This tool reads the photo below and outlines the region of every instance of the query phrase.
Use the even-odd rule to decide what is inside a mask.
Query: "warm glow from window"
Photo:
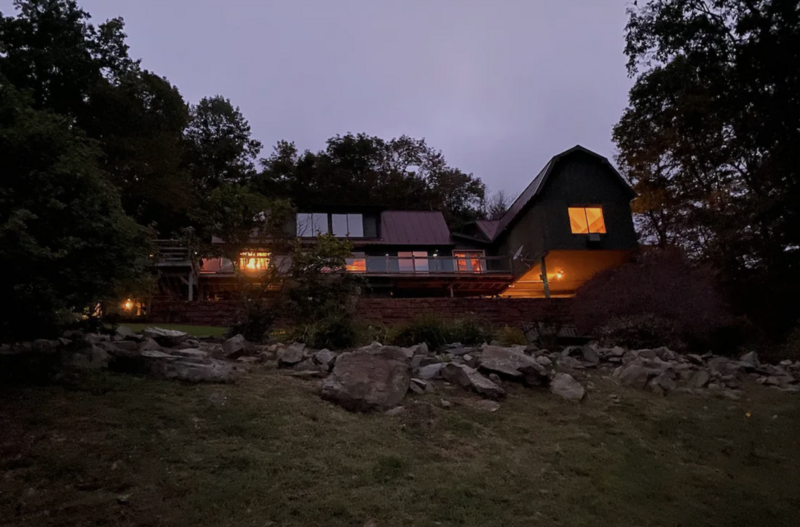
[[[240,253],[239,265],[241,270],[253,272],[266,270],[269,266],[270,256],[268,252],[256,251],[248,251]]]
[[[349,272],[358,273],[362,273],[366,272],[366,258],[348,258],[346,261],[346,270]]]
[[[453,255],[456,260],[456,267],[458,272],[467,273],[482,273],[483,271],[482,260],[485,254],[482,252],[454,252]]]
[[[602,208],[598,207],[569,207],[568,210],[570,221],[571,232],[575,234],[606,233],[606,229],[603,214]]]
[[[128,311],[132,310],[134,306],[133,302],[129,299],[123,304],[124,309]]]

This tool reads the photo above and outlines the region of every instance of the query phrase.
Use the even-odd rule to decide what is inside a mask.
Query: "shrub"
[[[365,346],[374,342],[387,343],[389,340],[390,329],[382,323],[355,323],[356,333],[357,333],[356,346]]]
[[[523,345],[527,345],[528,342],[524,332],[519,328],[506,326],[497,331],[496,338],[503,346]]]
[[[401,346],[410,346],[421,343],[426,343],[430,349],[437,349],[447,343],[447,334],[444,323],[441,319],[430,315],[420,315],[410,322],[394,327],[390,332],[388,338],[388,343],[392,345]]]
[[[493,340],[493,330],[487,325],[475,317],[467,317],[450,321],[446,321],[432,315],[427,314],[419,316],[410,322],[396,327],[389,331],[388,340],[390,344],[407,347],[422,343],[426,343],[430,349],[437,349],[448,343],[459,343],[469,346],[476,345]]]
[[[616,345],[633,349],[654,348],[665,346],[677,350],[683,349],[685,345],[680,338],[680,329],[677,323],[651,314],[645,314],[632,316],[614,318],[595,330],[595,335],[604,345]]]
[[[689,266],[678,251],[658,249],[645,252],[639,255],[636,261],[597,274],[578,290],[573,307],[576,323],[581,331],[592,333],[608,325],[620,333],[637,331],[632,327],[635,321],[645,326],[641,330],[643,336],[648,333],[654,335],[665,330],[669,335],[674,329],[679,340],[692,349],[708,349],[720,333],[736,324],[715,288],[714,282],[709,272]],[[669,321],[675,328],[669,329],[662,321]],[[735,347],[738,343],[734,342],[725,344]],[[651,319],[640,317],[650,315]]]
[[[263,342],[269,337],[269,333],[276,319],[276,315],[271,301],[264,298],[255,298],[244,296],[241,301],[237,309],[233,322],[227,332],[228,337],[240,334],[244,336],[247,341],[254,342]]]
[[[295,340],[303,342],[313,348],[319,349],[326,348],[336,350],[348,348],[355,346],[358,339],[358,334],[354,325],[349,317],[340,315],[324,318],[314,323],[303,326],[293,336]]]

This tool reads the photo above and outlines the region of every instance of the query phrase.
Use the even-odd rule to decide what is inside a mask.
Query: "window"
[[[346,271],[354,273],[366,273],[366,258],[364,253],[354,253],[350,258],[346,259]]]
[[[398,252],[399,270],[401,272],[429,272],[429,266],[428,253],[425,251],[414,251],[412,252]]]
[[[314,237],[321,233],[328,233],[328,215],[324,213],[297,213],[297,231],[296,233],[298,237]]]
[[[484,251],[462,251],[453,253],[456,263],[456,270],[461,273],[481,273],[484,271],[483,267]]]
[[[239,266],[242,271],[249,272],[264,271],[269,267],[270,255],[268,252],[260,251],[245,251],[240,253]]]
[[[570,220],[571,232],[575,234],[606,233],[606,229],[603,216],[603,212],[601,207],[569,207],[568,210]]]
[[[363,216],[360,214],[332,214],[331,216],[332,232],[334,236],[341,237],[364,237],[364,227]]]

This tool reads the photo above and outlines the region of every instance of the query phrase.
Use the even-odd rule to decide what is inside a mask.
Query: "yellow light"
[[[133,304],[131,300],[129,298],[123,305],[124,309],[129,311],[133,308]]]
[[[556,272],[557,279],[561,280],[564,276],[564,271],[562,270],[560,270]]]

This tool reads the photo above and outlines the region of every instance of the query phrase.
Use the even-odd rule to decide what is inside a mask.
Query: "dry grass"
[[[476,400],[457,390],[407,399],[408,414],[397,417],[351,414],[317,398],[314,383],[289,378],[275,372],[257,372],[233,386],[192,386],[106,374],[65,386],[0,388],[0,525],[279,526],[299,525],[361,526],[370,518],[378,525],[596,526],[797,525],[800,505],[800,398],[753,385],[743,401],[678,395],[665,398],[619,388],[609,381],[595,378],[596,387],[583,405],[569,404],[550,394],[514,387],[499,411],[490,414],[469,406]],[[458,404],[448,410],[439,406],[441,396]],[[620,404],[609,399],[611,393],[620,394]]]

